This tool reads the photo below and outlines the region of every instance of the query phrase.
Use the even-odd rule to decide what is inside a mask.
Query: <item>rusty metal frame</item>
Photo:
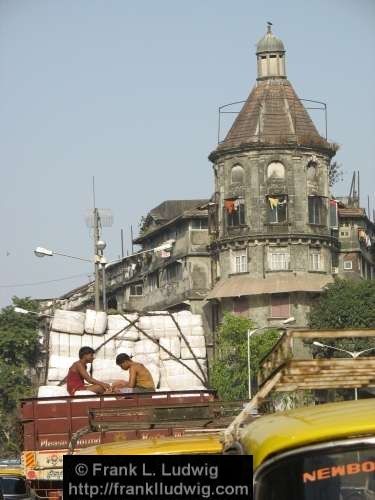
[[[322,106],[316,107],[315,106],[303,107],[307,110],[317,110],[324,111],[324,121],[325,135],[325,139],[328,140],[328,116],[327,103],[320,101],[308,99],[302,99],[294,99],[293,101],[299,100],[303,103],[305,102],[314,104]],[[247,100],[242,100],[225,104],[218,107],[218,122],[217,145],[224,141],[220,140],[221,134],[221,115],[226,114],[234,114],[238,115],[241,111],[222,111],[222,109],[239,104],[243,104],[247,102]],[[284,98],[278,97],[268,97],[268,99],[275,99],[284,100]],[[295,112],[293,112],[293,116],[295,119]],[[295,124],[294,122],[295,130],[296,128]]]

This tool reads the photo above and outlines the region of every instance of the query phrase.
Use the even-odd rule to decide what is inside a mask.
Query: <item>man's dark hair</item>
[[[121,353],[117,355],[116,360],[116,364],[120,366],[123,362],[127,361],[131,361],[131,357],[127,354],[125,353]]]
[[[79,351],[79,359],[82,359],[83,356],[89,354],[93,354],[95,353],[94,349],[88,346],[83,346],[85,347],[81,347]]]

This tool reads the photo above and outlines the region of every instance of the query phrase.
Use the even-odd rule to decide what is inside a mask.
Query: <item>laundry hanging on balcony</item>
[[[372,241],[371,243],[371,239],[367,233],[364,229],[359,229],[358,232],[358,237],[359,241],[363,242],[367,248],[371,247]]]
[[[281,205],[285,205],[286,203],[286,198],[284,197],[268,197],[268,200],[271,210],[273,210],[279,206]]]
[[[236,207],[236,200],[230,199],[232,200],[225,200],[224,203],[224,207],[228,214],[232,214],[233,212],[237,210],[238,206]]]

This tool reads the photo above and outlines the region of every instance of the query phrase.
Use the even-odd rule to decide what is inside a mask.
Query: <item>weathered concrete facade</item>
[[[285,50],[282,42],[275,37],[270,30],[258,45],[258,81],[224,140],[209,157],[213,164],[215,179],[215,211],[211,218],[213,277],[216,284],[209,296],[218,311],[229,310],[251,317],[261,326],[276,324],[290,316],[294,316],[298,325],[305,325],[311,301],[332,278],[332,269],[338,249],[338,241],[329,219],[330,196],[328,171],[330,162],[337,148],[320,136],[285,75]],[[282,58],[282,64],[271,68],[259,61],[271,61]]]
[[[209,250],[207,200],[179,200],[165,202],[149,212],[141,235],[133,241],[142,247],[141,251],[123,260],[129,271],[129,280],[119,280],[117,285],[113,282],[110,294],[115,295],[118,309],[133,311],[167,310],[176,311],[187,308],[193,313],[202,315],[204,329],[207,333],[206,346],[210,357],[212,340],[210,332],[212,331],[210,306],[205,299],[212,286],[211,277],[211,266]]]
[[[375,279],[375,224],[369,220],[364,209],[355,206],[349,207],[340,202],[338,211],[339,221],[339,231],[340,247],[337,272],[340,276],[350,279]]]

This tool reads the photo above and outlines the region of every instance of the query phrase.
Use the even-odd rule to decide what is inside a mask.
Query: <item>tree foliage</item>
[[[342,280],[337,280],[334,284],[330,285],[321,295],[319,301],[312,307],[309,318],[309,328],[320,329],[330,328],[334,329],[353,328],[375,328],[375,281],[365,280],[358,281]],[[355,338],[356,339],[324,341],[325,344],[353,351],[357,351],[375,346],[374,341],[370,341],[366,338],[359,339]],[[334,352],[332,349],[320,350],[325,357],[338,356],[345,356],[345,353]]]
[[[362,328],[375,328],[375,281],[365,280],[358,281],[342,280],[338,280],[331,285],[321,294],[320,299],[312,308],[309,319],[309,324],[311,328],[347,328],[351,327]]]
[[[0,436],[0,451],[3,456],[10,456],[19,452],[19,432],[17,421],[20,399],[29,396],[32,391],[31,373],[40,357],[40,345],[38,339],[38,316],[33,314],[24,315],[14,312],[14,305],[37,313],[38,307],[36,302],[28,298],[22,299],[13,296],[13,305],[3,308],[0,314]]]
[[[329,182],[329,186],[332,187],[337,183],[342,181],[343,179],[343,172],[342,165],[335,161],[334,161],[330,163],[328,171]]]
[[[248,319],[227,313],[224,317],[218,332],[218,339],[216,349],[216,358],[213,363],[211,380],[213,386],[218,392],[220,398],[226,400],[247,399],[248,393],[248,362],[247,339],[247,330],[255,328],[253,322]],[[252,378],[256,377],[259,367],[259,362],[272,348],[279,337],[278,333],[274,330],[268,330],[252,336],[250,343],[250,350],[251,354],[250,359]]]

